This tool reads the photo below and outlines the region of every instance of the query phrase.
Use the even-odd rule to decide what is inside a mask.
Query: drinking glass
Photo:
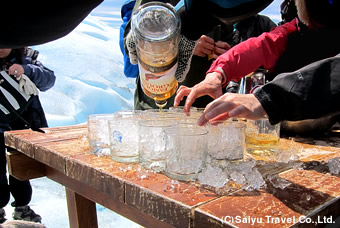
[[[164,109],[150,109],[143,111],[143,116],[145,120],[150,119],[148,120],[157,119],[166,119],[171,118],[176,119],[178,120],[184,116],[179,113],[171,111],[172,110]]]
[[[166,175],[173,179],[180,180],[194,180],[206,165],[207,147],[207,137],[208,131],[203,127],[199,127],[193,124],[180,124],[176,126],[166,129],[165,133],[167,137],[167,146],[166,144],[167,155],[165,171]]]
[[[247,120],[246,140],[246,144],[247,152],[251,154],[269,156],[276,152],[278,148],[280,136],[280,124],[271,125],[267,117],[265,117],[258,120]]]
[[[139,123],[139,160],[140,164],[144,167],[152,170],[156,172],[162,172],[164,171],[166,155],[166,138],[165,129],[172,127],[178,124],[178,122],[172,118],[161,118],[163,119],[147,120],[141,120]]]
[[[114,161],[128,163],[133,163],[138,162],[139,158],[138,153],[139,140],[138,127],[138,121],[140,120],[141,112],[135,111],[120,111],[113,114],[113,119],[108,121],[109,128],[110,148],[111,156]]]
[[[91,153],[98,156],[105,155],[109,155],[110,153],[110,144],[108,126],[108,121],[113,118],[113,114],[92,114],[94,115],[89,115],[87,119],[88,135],[90,147],[91,149]]]
[[[240,121],[234,120],[229,120],[227,121],[215,121],[213,125],[209,123],[207,127],[209,132],[208,135],[208,152],[212,159],[234,161],[241,161],[244,157],[246,132],[245,134],[246,124]]]

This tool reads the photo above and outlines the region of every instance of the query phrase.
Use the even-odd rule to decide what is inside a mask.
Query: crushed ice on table
[[[164,172],[165,168],[165,162],[163,161],[155,161],[151,163],[148,168],[154,172],[159,173]]]
[[[229,181],[226,174],[221,168],[217,167],[213,167],[208,165],[198,176],[198,179],[201,184],[206,185],[213,186],[211,187],[221,188]]]
[[[178,193],[176,192],[182,193],[181,185],[179,181],[171,179],[172,180],[167,180],[163,188],[164,191],[167,192]]]
[[[119,166],[119,169],[123,172],[128,172],[132,170],[134,168],[130,165],[126,166],[128,167],[124,167],[124,168]]]
[[[257,190],[267,186],[261,174],[256,167],[256,161],[253,159],[245,160],[247,161],[232,162],[224,160],[219,160],[208,158],[209,163],[205,169],[198,175],[198,180],[200,184],[206,185],[217,189],[217,190],[228,186],[226,184],[231,180],[236,184],[241,186],[244,189],[248,191]]]
[[[274,156],[276,161],[279,162],[287,163],[291,161],[295,161],[299,160],[299,156],[297,154],[298,149],[297,149],[293,147],[288,148],[290,149],[282,150],[280,148]],[[301,152],[301,149],[300,150]]]
[[[285,179],[280,177],[276,174],[274,175],[268,175],[267,178],[271,184],[272,184],[274,188],[278,188],[282,189],[282,190],[286,188],[292,184],[293,183]]]
[[[99,157],[103,156],[107,156],[110,155],[110,148],[103,148],[102,145],[97,145],[99,146],[94,147],[92,151],[90,152]]]
[[[242,174],[238,172],[234,172],[230,174],[230,176],[231,180],[232,180],[237,184],[243,185],[242,186],[246,184],[246,179],[243,174]]]
[[[334,158],[333,158],[329,160],[327,165],[331,174],[335,174],[336,175],[340,174],[340,157],[336,157]]]
[[[149,179],[150,175],[154,174],[154,171],[147,169],[146,169],[139,167],[137,170],[136,174],[137,178],[142,180],[147,179]]]

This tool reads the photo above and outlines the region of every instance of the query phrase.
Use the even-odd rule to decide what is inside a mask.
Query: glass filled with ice
[[[128,163],[133,163],[138,162],[139,158],[138,153],[139,140],[138,127],[138,121],[140,120],[142,112],[138,111],[121,111],[114,113],[112,120],[109,120],[108,124],[109,128],[110,150],[111,156],[114,161]]]
[[[192,180],[196,178],[198,174],[202,171],[206,164],[207,150],[207,136],[208,132],[205,127],[199,127],[195,124],[180,124],[174,127],[166,129],[165,131],[167,138],[167,146],[166,144],[167,155],[165,171],[166,175],[173,179],[180,180]]]
[[[156,172],[164,172],[166,155],[166,135],[165,130],[178,124],[177,120],[170,118],[163,118],[161,119],[147,120],[143,120],[139,121],[139,163],[144,167],[152,170]]]
[[[244,156],[245,149],[246,125],[244,122],[235,120],[229,120],[227,121],[216,121],[212,124],[208,124],[207,128],[209,132],[208,137],[208,153],[212,159],[232,161],[239,161],[243,160]]]

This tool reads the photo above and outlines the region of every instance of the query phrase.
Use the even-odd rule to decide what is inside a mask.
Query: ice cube
[[[243,186],[246,184],[246,179],[243,174],[242,174],[238,172],[232,172],[234,173],[230,174],[230,178],[237,184],[239,184]]]
[[[327,165],[331,174],[335,174],[336,175],[340,174],[340,157],[336,157],[334,158],[333,158],[329,160]]]
[[[226,173],[221,169],[217,167],[208,166],[198,175],[198,179],[201,184],[203,184],[218,188],[222,188],[229,180],[227,177]]]
[[[175,180],[167,180],[163,188],[164,191],[167,192],[171,192],[175,193],[179,192],[181,193],[182,191],[181,186],[179,181]]]
[[[268,175],[267,177],[270,182],[273,186],[273,187],[282,189],[282,190],[291,185],[292,183],[287,180],[282,178],[277,175]]]
[[[257,190],[263,187],[265,187],[266,184],[260,172],[255,168],[253,168],[252,171],[248,172],[244,174],[245,178],[247,179],[248,185],[246,188],[246,190]]]

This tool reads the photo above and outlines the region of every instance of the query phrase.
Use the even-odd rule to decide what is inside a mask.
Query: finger
[[[195,89],[193,88],[189,94],[188,93],[187,98],[185,102],[184,108],[184,112],[190,113],[190,109],[192,105],[195,101],[198,96],[199,98],[197,89]]]
[[[209,119],[205,116],[207,112],[211,111],[210,110],[215,108],[218,104],[218,103],[214,101],[210,103],[206,106],[206,107],[203,113],[199,118],[197,122],[199,126],[203,126],[204,125],[208,122],[209,122]]]
[[[181,85],[178,89],[176,93],[179,93],[180,91],[186,89],[187,88],[189,88],[183,85]]]
[[[197,123],[199,126],[204,126],[207,122],[208,124],[209,120],[205,118],[204,113],[198,118]]]
[[[211,52],[214,50],[215,46],[214,44],[206,43],[203,47],[203,49]]]
[[[206,119],[211,120],[217,117],[222,114],[227,113],[231,110],[235,108],[235,104],[233,103],[220,100],[218,100],[215,105],[214,105],[206,111],[205,117]]]
[[[177,92],[176,96],[174,100],[174,105],[175,107],[178,106],[185,96],[189,96],[188,95],[190,92],[192,90],[186,87],[182,87],[184,88],[180,88]]]
[[[232,47],[227,43],[222,41],[217,41],[215,44],[216,47],[226,50],[228,50]]]
[[[250,110],[246,107],[242,105],[239,106],[229,112],[229,116],[233,118],[245,118],[254,120],[257,119],[261,118],[263,115],[257,113]]]
[[[219,48],[220,47],[215,47],[214,51],[217,55],[221,55],[225,53],[226,51],[227,53],[227,49]]]
[[[213,122],[218,122],[226,120],[230,118],[229,113],[221,113],[223,114],[219,115],[216,117],[210,120],[211,124]]]
[[[214,39],[212,39],[212,38],[205,35],[204,35],[201,37],[202,41],[203,41],[214,46],[215,44]]]
[[[238,106],[229,112],[229,116],[234,118],[239,117],[245,117],[248,115],[246,114],[250,112],[249,111],[245,106],[241,105]]]
[[[198,52],[195,52],[195,56],[196,55],[200,57],[205,57],[206,55],[206,54],[200,51],[196,51]]]
[[[189,100],[189,96],[192,94],[190,93],[187,98],[185,102],[184,108],[184,112],[189,113],[190,113],[190,109],[193,103],[194,103],[196,99],[197,98],[193,96],[192,98],[191,96]]]
[[[208,55],[212,53],[214,49],[215,48],[210,49],[208,48],[204,48],[202,51],[203,54],[204,52],[204,55]]]

